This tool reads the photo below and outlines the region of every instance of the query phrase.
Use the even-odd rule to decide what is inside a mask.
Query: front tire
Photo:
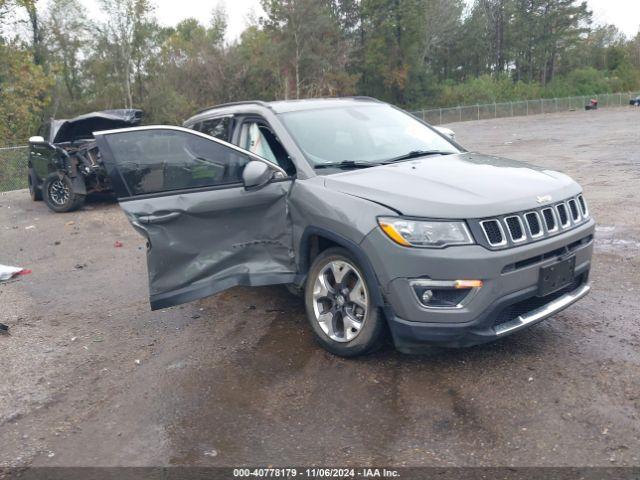
[[[28,170],[28,184],[30,196],[33,201],[43,201],[42,191],[38,186],[38,178],[36,174],[34,169],[30,167]]]
[[[43,183],[42,192],[44,201],[51,210],[58,213],[74,211],[80,208],[84,205],[85,195],[74,193],[71,179],[65,175],[60,176],[58,173],[51,173]]]
[[[305,287],[305,305],[308,318],[317,340],[323,348],[336,355],[346,357],[352,357],[365,354],[380,346],[384,330],[384,317],[372,300],[371,289],[358,263],[348,251],[342,248],[330,248],[319,254],[310,268]]]

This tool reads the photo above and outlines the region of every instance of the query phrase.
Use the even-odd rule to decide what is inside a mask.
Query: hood
[[[141,123],[143,114],[142,110],[128,109],[120,109],[118,110],[108,110],[88,113],[68,120],[53,120],[51,126],[51,143],[57,143],[70,142],[76,140],[93,138],[92,132],[102,130],[130,127],[139,125]]]
[[[580,193],[580,186],[566,175],[517,161],[473,153],[464,153],[453,155],[423,157],[415,160],[389,165],[385,165],[325,176],[325,186],[336,191],[366,199],[389,207],[404,215],[431,218],[481,218],[525,210],[541,206],[537,197],[550,195],[552,202]]]

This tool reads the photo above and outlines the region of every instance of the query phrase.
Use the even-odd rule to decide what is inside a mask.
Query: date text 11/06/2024
[[[240,478],[244,477],[267,478],[285,478],[289,477],[312,478],[397,478],[400,476],[398,471],[393,469],[379,468],[363,468],[359,469],[355,468],[291,468],[241,468],[233,470],[233,477]]]

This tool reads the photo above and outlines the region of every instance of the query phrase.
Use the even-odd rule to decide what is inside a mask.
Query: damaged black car
[[[43,200],[50,209],[56,212],[67,212],[79,209],[83,206],[87,195],[93,193],[111,193],[111,185],[109,177],[105,172],[100,153],[91,132],[137,126],[142,122],[143,111],[134,109],[120,109],[88,113],[68,120],[52,120],[44,127],[43,135],[29,138],[28,182],[31,198],[35,201]]]

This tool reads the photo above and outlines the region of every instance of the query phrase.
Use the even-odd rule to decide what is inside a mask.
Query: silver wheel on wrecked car
[[[355,356],[370,350],[379,344],[383,329],[383,319],[371,301],[370,289],[360,267],[347,251],[341,248],[330,248],[319,255],[315,260],[309,272],[306,288],[305,299],[308,317],[318,340],[323,346],[333,353],[344,356]]]
[[[366,318],[368,306],[367,289],[365,284],[356,268],[348,262],[339,260],[334,260],[327,263],[316,277],[313,288],[313,306],[315,318],[324,332],[333,340],[339,342],[347,342],[354,339],[359,333]]]

